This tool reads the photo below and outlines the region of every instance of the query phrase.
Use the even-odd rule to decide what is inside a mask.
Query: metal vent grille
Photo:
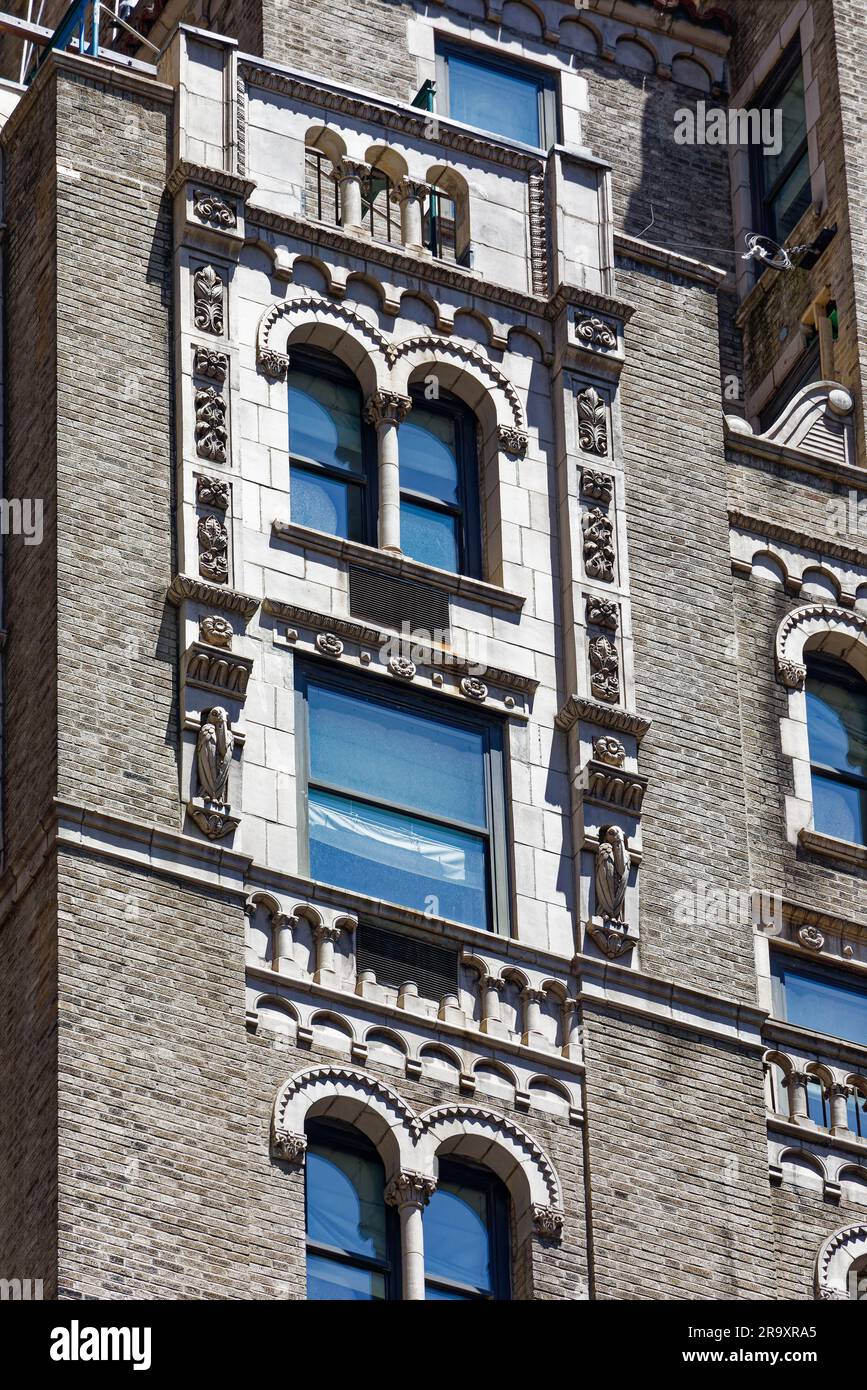
[[[350,564],[349,569],[350,614],[400,631],[405,623],[414,634],[422,630],[432,635],[438,632],[447,634],[449,625],[449,603],[447,594],[417,581],[384,575]]]
[[[458,989],[458,949],[428,943],[412,937],[367,924],[359,924],[356,943],[358,972],[369,970],[374,972],[377,982],[399,988],[404,983],[411,980],[417,984],[420,996],[437,1002],[446,994],[455,994]]]

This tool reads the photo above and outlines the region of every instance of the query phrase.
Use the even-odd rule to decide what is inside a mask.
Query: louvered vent
[[[430,944],[417,938],[361,923],[357,932],[357,971],[370,970],[374,972],[377,982],[397,987],[411,980],[417,984],[420,996],[437,1002],[446,994],[455,994],[458,988],[458,949]]]
[[[449,603],[447,594],[417,581],[403,579],[377,573],[351,564],[349,570],[350,614],[400,631],[405,623],[413,633],[423,630],[432,636],[438,632],[447,634],[449,625]]]

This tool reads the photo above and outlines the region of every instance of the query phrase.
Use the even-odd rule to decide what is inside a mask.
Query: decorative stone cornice
[[[635,312],[635,305],[612,295],[588,288],[562,284],[555,292],[549,302],[550,312],[555,315],[570,307],[585,313],[602,312],[626,325]]]
[[[751,514],[732,507],[728,513],[730,526],[767,540],[794,547],[800,550],[842,560],[862,568],[867,568],[867,549],[835,539],[831,536],[805,532],[800,529]]]
[[[173,579],[167,591],[168,601],[176,606],[187,600],[198,602],[219,608],[225,611],[240,613],[247,622],[255,613],[259,605],[259,600],[237,591],[183,574],[177,574]]]
[[[617,256],[667,272],[680,279],[709,285],[714,288],[720,288],[727,275],[726,270],[653,244],[636,237],[614,231],[614,249]]]
[[[639,742],[646,735],[652,725],[650,721],[619,707],[611,707],[585,697],[573,695],[565,703],[555,718],[555,724],[566,732],[580,720],[599,725],[617,732],[634,735]]]
[[[238,197],[244,202],[248,200],[257,186],[256,182],[224,170],[183,160],[177,163],[170,174],[166,186],[168,192],[173,196],[187,182],[193,182],[222,190]]]
[[[252,658],[229,653],[224,650],[196,642],[187,651],[185,661],[185,684],[237,699],[244,698],[254,662]]]
[[[647,777],[637,773],[614,768],[605,762],[591,759],[582,770],[581,778],[585,786],[584,794],[587,799],[637,815],[641,813],[644,796],[648,781]]]

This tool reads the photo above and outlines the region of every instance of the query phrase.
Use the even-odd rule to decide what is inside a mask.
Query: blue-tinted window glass
[[[854,1093],[847,1098],[847,1121],[849,1129],[858,1137],[867,1137],[867,1100],[862,1093]]]
[[[459,121],[483,130],[538,147],[541,143],[539,100],[540,82],[530,76],[450,53],[448,59],[449,115]]]
[[[376,807],[310,787],[308,797],[310,873],[314,879],[424,911],[483,929],[488,926],[488,900],[486,843],[483,838],[402,813]]]
[[[302,371],[291,371],[288,380],[288,404],[289,450],[291,455],[355,473],[362,473],[361,421],[359,397],[356,389],[325,376]]]
[[[860,986],[841,977],[834,978],[793,965],[778,958],[774,960],[774,1007],[778,1016],[799,1027],[836,1036],[867,1045],[867,986]]]
[[[488,1205],[485,1192],[473,1187],[465,1187],[455,1183],[441,1182],[433,1194],[424,1215],[425,1268],[428,1277],[444,1279],[483,1291],[489,1291],[492,1286],[491,1251]],[[429,1291],[427,1297],[443,1296],[435,1291]]]
[[[385,1277],[381,1272],[357,1267],[313,1254],[307,1254],[307,1299],[313,1301],[372,1301],[385,1299]]]
[[[361,503],[358,487],[347,485],[324,474],[293,466],[291,470],[290,501],[291,520],[299,524],[338,537],[353,539],[358,536],[361,517]]]
[[[815,828],[821,832],[852,842],[863,843],[865,838],[864,811],[865,794],[863,786],[854,784],[847,778],[867,779],[867,690],[843,679],[835,680],[826,670],[808,668],[806,690],[808,733],[811,762]],[[825,768],[844,774],[842,778],[826,774]]]
[[[864,842],[863,807],[863,791],[858,787],[826,777],[814,770],[812,776],[813,811],[815,829],[822,833],[856,844]]]
[[[383,1197],[384,1181],[382,1166],[377,1160],[321,1143],[309,1147],[306,1163],[307,1237],[312,1242],[332,1246],[347,1252],[382,1260],[386,1259],[385,1210]]]
[[[400,482],[403,489],[428,495],[443,502],[456,504],[459,500],[459,472],[456,451],[455,426],[453,418],[414,407],[411,418],[401,426],[399,433]]]
[[[453,573],[457,572],[459,567],[458,524],[455,516],[437,511],[404,499],[401,503],[401,548],[407,556],[422,563]]]
[[[411,807],[429,816],[447,818],[483,828],[487,825],[484,733],[415,712],[312,683],[308,689],[310,744],[310,777],[375,799]]]
[[[818,1127],[823,1128],[827,1127],[828,1121],[823,1090],[821,1082],[817,1080],[810,1080],[807,1085],[807,1107],[808,1115]]]

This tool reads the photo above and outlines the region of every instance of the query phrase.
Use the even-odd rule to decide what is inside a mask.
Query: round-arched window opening
[[[841,661],[807,654],[806,697],[814,828],[819,832],[850,843],[867,844],[867,685],[852,667]]]
[[[867,1254],[852,1265],[849,1278],[849,1298],[853,1301],[867,1301]]]
[[[378,1301],[399,1299],[399,1240],[394,1209],[384,1202],[385,1178],[383,1164],[373,1145],[358,1131],[338,1121],[313,1121],[307,1127],[308,1144],[305,1169],[307,1296],[311,1301]]]
[[[427,1300],[508,1300],[510,1296],[510,1246],[508,1193],[499,1178],[489,1170],[468,1161],[442,1159],[440,1163],[437,1186],[424,1213],[425,1287]]]

